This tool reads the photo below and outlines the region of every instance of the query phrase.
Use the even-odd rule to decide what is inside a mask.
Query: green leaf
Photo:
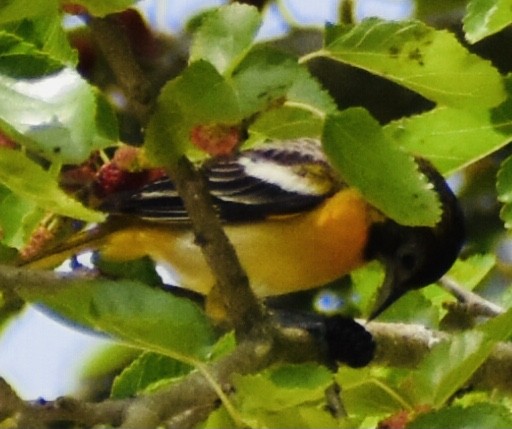
[[[62,64],[41,51],[32,44],[26,42],[18,36],[1,30],[0,35],[0,73],[17,78],[28,78],[37,77],[54,72],[62,68]]]
[[[501,165],[497,177],[497,182],[498,200],[504,204],[500,212],[501,217],[505,223],[505,227],[510,229],[512,226],[512,157],[508,157]]]
[[[471,43],[475,43],[493,34],[498,32],[507,26],[512,23],[512,0],[470,0],[467,5],[467,11],[463,21],[463,28],[467,40]]]
[[[104,214],[87,208],[77,201],[71,198],[60,189],[56,180],[51,174],[20,152],[13,150],[4,148],[0,148],[0,182],[15,193],[25,199],[48,211],[61,215],[92,222],[100,222],[104,220]]]
[[[135,281],[125,280],[119,281],[77,279],[64,285],[57,283],[51,294],[46,290],[26,290],[22,297],[27,300],[45,305],[63,317],[94,330],[108,334],[137,348],[162,354],[187,362],[193,359],[206,357],[213,342],[212,329],[201,309],[189,300],[176,297],[159,289]]]
[[[505,81],[508,98],[500,106],[490,109],[472,106],[465,110],[447,107],[439,107],[431,111],[390,123],[384,129],[387,136],[394,139],[405,149],[415,154],[428,158],[442,173],[447,174],[463,168],[468,165],[496,151],[507,144],[512,137],[512,77],[508,76]]]
[[[409,406],[396,390],[387,378],[384,370],[376,367],[371,367],[356,369],[345,367],[340,367],[335,377],[336,381],[341,386],[343,393],[343,403],[349,416],[372,416],[383,417],[403,409],[408,409]]]
[[[145,147],[148,155],[153,162],[160,165],[167,165],[176,162],[187,150],[197,155],[199,151],[190,145],[189,139],[192,126],[200,124],[223,123],[237,123],[241,118],[238,101],[234,90],[209,62],[199,61],[190,65],[181,76],[166,84],[160,93],[154,113],[149,123],[146,135]],[[163,141],[166,145],[160,145]]]
[[[480,283],[496,265],[496,256],[492,254],[475,254],[464,260],[457,260],[450,270],[447,275],[455,280],[459,284],[464,285],[464,288],[468,290],[472,290],[477,287]]]
[[[464,260],[458,259],[447,274],[447,276],[466,289],[471,290],[475,289],[494,267],[496,263],[496,259],[494,255],[488,254],[475,254]],[[421,294],[428,299],[437,310],[439,314],[438,319],[441,320],[447,314],[447,310],[444,304],[447,302],[455,302],[455,297],[443,288],[436,285],[431,285],[431,287],[421,289]]]
[[[319,139],[322,132],[323,120],[315,114],[310,111],[301,108],[284,106],[276,109],[272,109],[262,113],[249,128],[249,139],[243,144],[246,148],[256,143],[260,143],[266,140],[286,140],[303,138],[307,137]]]
[[[39,16],[33,20],[24,20],[12,23],[5,27],[5,34],[9,35],[20,40],[16,57],[3,57],[2,62],[13,63],[16,58],[18,61],[18,70],[16,70],[15,64],[11,64],[11,71],[10,75],[14,77],[40,77],[65,66],[75,66],[77,62],[77,52],[71,47],[66,34],[62,25],[62,19],[60,14],[53,13],[49,13]],[[36,63],[41,63],[44,59],[48,64],[45,70],[40,64],[39,67],[30,64],[30,54],[34,55]],[[39,68],[41,71],[38,75]]]
[[[225,356],[230,353],[234,351],[236,346],[236,340],[234,331],[230,331],[219,338],[219,339],[212,348],[209,356],[209,360],[214,361]]]
[[[407,429],[479,429],[483,428],[506,429],[512,427],[512,418],[509,409],[502,405],[487,403],[480,403],[469,407],[453,406],[422,414],[407,425]]]
[[[224,75],[229,75],[249,51],[261,23],[261,18],[256,8],[249,6],[235,3],[228,6],[221,7],[204,18],[200,27],[195,34],[190,54],[190,62],[205,60],[214,65],[218,72]]]
[[[51,161],[67,164],[79,164],[89,157],[91,151],[113,144],[115,142],[107,140],[108,135],[104,130],[115,128],[116,124],[110,109],[101,100],[98,108],[98,98],[94,89],[74,71],[67,69],[60,73],[37,81],[15,80],[0,76],[0,96],[10,101],[0,105],[0,130],[11,136],[14,132],[23,136],[22,144]]]
[[[429,329],[438,329],[440,317],[439,310],[419,291],[411,291],[402,297],[390,307],[384,311],[378,320],[384,322],[407,323],[413,323],[424,326]]]
[[[271,105],[272,101],[285,97],[292,86],[299,78],[303,76],[304,71],[302,67],[298,65],[297,60],[290,56],[279,52],[267,49],[253,49],[233,72],[232,78],[229,81],[235,90],[237,95],[242,117],[246,117]]]
[[[325,408],[326,403],[325,390],[332,385],[333,379],[332,375],[326,368],[313,364],[304,364],[298,365],[284,364],[267,369],[259,374],[242,376],[234,375],[234,381],[236,392],[234,403],[244,421],[256,427],[304,428],[325,427],[335,427],[336,421]]]
[[[425,177],[418,172],[418,168],[412,157],[399,149],[386,137],[378,123],[363,108],[350,108],[336,115],[329,115],[326,120],[322,139],[325,151],[331,162],[349,184],[358,188],[369,202],[398,223],[406,225],[420,225],[431,226],[436,224],[440,216],[440,206],[436,195],[429,185]]]
[[[354,286],[354,290],[357,295],[354,299],[363,314],[370,314],[374,307],[374,300],[379,287],[382,285],[384,278],[384,270],[380,263],[376,261],[371,261],[371,262],[351,272],[350,275],[352,282]]]
[[[163,355],[150,352],[146,352],[140,356],[127,367],[120,375],[115,378],[112,388],[111,397],[116,399],[129,397],[148,390],[154,383],[158,383],[164,380],[169,381],[178,379],[189,373],[194,368],[184,363]]]
[[[92,15],[101,17],[109,14],[119,12],[135,4],[139,0],[107,0],[109,1],[101,0],[73,0],[72,3],[83,6],[87,9],[88,13]]]
[[[324,400],[325,389],[331,385],[333,381],[332,375],[327,368],[312,364],[285,364],[273,367],[258,374],[241,376],[235,374],[234,381],[238,395],[244,398],[244,405],[245,409],[262,410],[277,412],[289,407],[296,407],[306,402],[314,400]]]
[[[7,190],[7,194],[0,200],[0,228],[2,232],[2,243],[11,248],[21,249],[25,245],[33,230],[42,219],[45,214],[33,201],[19,196]]]
[[[155,269],[155,263],[147,256],[139,259],[127,261],[114,261],[102,258],[100,253],[94,260],[94,266],[98,268],[102,274],[108,275],[114,278],[124,278],[139,281],[154,287],[162,287],[162,281]]]
[[[190,134],[193,127],[202,124],[236,124],[271,105],[274,101],[285,97],[297,80],[306,82],[304,69],[297,64],[296,60],[287,55],[268,50],[257,49],[247,55],[234,72],[232,78],[223,78],[209,62],[201,60],[190,65],[181,76],[165,85],[159,97],[154,115],[150,121],[146,137],[146,149],[153,162],[160,164],[166,164],[174,162],[184,153],[193,158],[204,156],[199,150],[190,144]],[[316,95],[311,83],[304,98],[308,97],[321,106],[327,105],[326,97],[318,88]],[[167,142],[162,147],[160,142]]]
[[[116,374],[130,364],[141,355],[141,351],[128,346],[116,343],[108,343],[93,354],[92,358],[88,358],[84,365],[80,371],[80,378],[83,380],[91,380],[110,377],[114,374]]]
[[[427,404],[437,408],[444,406],[446,402],[457,390],[461,388],[487,358],[497,342],[506,340],[512,333],[512,309],[505,313],[485,323],[474,330],[452,335],[451,341],[446,341],[439,344],[431,351],[415,371],[405,378],[403,391],[411,398],[411,402],[418,405]]]
[[[466,50],[450,32],[433,29],[420,22],[413,21],[395,22],[371,18],[356,25],[327,28],[324,48],[305,57],[305,59],[322,55],[366,70],[402,85],[437,103],[455,107],[476,105],[490,107],[501,103],[505,96],[501,77],[488,61],[482,59]]]
[[[37,17],[40,15],[45,15],[49,13],[58,14],[58,0],[2,0],[0,8],[0,24],[3,24],[15,21],[19,21],[24,19]]]
[[[334,113],[337,109],[336,103],[328,92],[305,68],[301,68],[298,73],[298,75],[286,95],[287,105],[302,108],[318,115],[319,116],[323,116],[330,113]]]

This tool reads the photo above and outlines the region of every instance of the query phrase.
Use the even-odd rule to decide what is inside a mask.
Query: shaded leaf
[[[431,100],[444,105],[461,107],[477,104],[481,106],[497,106],[505,97],[501,77],[496,69],[492,67],[491,63],[469,52],[459,43],[454,35],[444,30],[436,30],[418,21],[393,22],[372,18],[355,25],[332,27],[327,28],[324,48],[318,52],[308,55],[312,57],[321,55],[361,68],[395,82],[418,93]]]
[[[369,202],[398,223],[406,225],[435,225],[440,218],[440,206],[436,195],[426,178],[418,172],[418,168],[412,157],[398,148],[386,137],[378,123],[362,108],[350,108],[336,115],[328,116],[325,123],[322,141],[326,152],[331,162],[349,184],[358,188]]]
[[[512,427],[512,418],[509,409],[502,405],[487,403],[482,403],[467,407],[455,406],[449,407],[423,414],[407,425],[407,429],[478,429],[482,428],[505,429]]]
[[[56,284],[55,289],[50,295],[46,289],[25,291],[22,297],[27,300],[45,305],[60,315],[74,322],[100,332],[106,333],[137,348],[152,351],[185,361],[206,356],[213,342],[212,328],[201,310],[189,300],[176,297],[159,289],[153,288],[135,281],[124,280],[120,281],[75,279],[71,284],[62,285]]]
[[[283,107],[266,111],[259,115],[249,129],[249,138],[244,144],[246,148],[254,143],[264,142],[266,140],[287,140],[307,137],[319,139],[322,132],[323,120],[319,117],[309,111],[300,108],[283,106]]]
[[[85,7],[89,14],[101,17],[112,13],[119,12],[135,4],[138,0],[111,0],[107,1],[101,0],[73,0],[73,4],[81,5]]]
[[[98,268],[101,272],[114,278],[124,278],[139,281],[151,286],[158,287],[162,287],[162,281],[155,268],[155,263],[147,256],[139,259],[127,261],[113,261],[101,257],[101,253],[93,256],[94,260],[94,266]]]

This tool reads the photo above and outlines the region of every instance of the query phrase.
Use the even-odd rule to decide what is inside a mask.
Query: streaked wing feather
[[[294,142],[264,145],[255,149],[245,151],[227,158],[216,158],[208,160],[200,168],[205,177],[215,205],[221,219],[225,221],[245,221],[263,218],[267,216],[299,213],[314,207],[338,189],[342,185],[327,163],[316,142],[309,140],[301,140],[299,145]],[[171,181],[165,178],[146,185],[137,191],[125,192],[110,196],[100,208],[112,214],[135,216],[148,220],[164,222],[181,222],[188,221],[186,210]],[[277,170],[277,176],[272,175]]]

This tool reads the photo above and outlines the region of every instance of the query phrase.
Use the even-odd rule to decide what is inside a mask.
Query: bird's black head
[[[455,196],[442,177],[431,164],[424,160],[418,158],[419,169],[425,174],[439,196],[442,208],[442,217],[435,227],[413,227],[400,225],[391,220],[374,224],[371,229],[367,249],[367,257],[371,259],[378,259],[384,264],[386,271],[385,280],[380,290],[370,319],[375,318],[394,302],[409,290],[421,288],[436,281],[446,273],[456,260],[464,240],[464,221],[462,212]]]

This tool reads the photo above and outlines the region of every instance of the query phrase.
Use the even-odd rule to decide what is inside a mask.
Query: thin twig
[[[439,281],[440,285],[460,302],[468,313],[474,316],[495,317],[505,312],[503,308],[489,301],[470,291],[465,289],[454,280],[447,276],[443,276]]]

